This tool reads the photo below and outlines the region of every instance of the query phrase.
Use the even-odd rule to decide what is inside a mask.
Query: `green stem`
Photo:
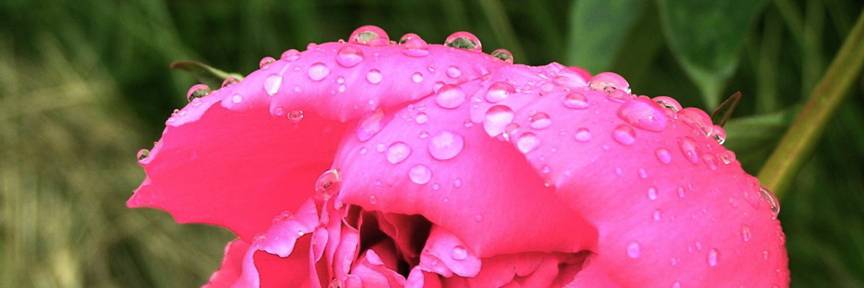
[[[825,125],[830,119],[836,109],[848,93],[861,70],[864,59],[864,13],[862,13],[844,42],[837,55],[822,78],[811,92],[809,99],[781,140],[780,143],[759,173],[759,179],[765,187],[775,192],[778,196],[782,195],[801,166],[804,160],[808,158],[821,134]]]

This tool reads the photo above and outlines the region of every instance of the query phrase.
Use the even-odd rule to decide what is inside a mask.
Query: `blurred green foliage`
[[[193,83],[191,76],[166,69],[171,60],[195,59],[229,71],[249,73],[262,57],[315,42],[346,38],[354,28],[367,23],[384,27],[394,39],[406,32],[416,32],[430,42],[440,42],[453,31],[466,30],[478,35],[487,51],[500,47],[511,49],[519,63],[544,64],[553,61],[585,66],[595,73],[610,69],[626,77],[637,94],[675,96],[685,105],[707,108],[738,89],[746,96],[728,127],[728,144],[751,173],[756,173],[836,52],[863,7],[857,0],[805,0],[735,1],[736,5],[709,5],[717,1],[681,2],[668,0],[611,2],[591,0],[559,1],[382,1],[378,0],[332,1],[214,1],[4,0],[0,4],[0,287],[181,287],[201,285],[220,262],[223,244],[232,236],[218,229],[194,225],[175,225],[164,212],[125,209],[124,201],[144,175],[134,162],[135,151],[157,139],[167,116],[183,103],[185,89]],[[826,129],[826,133],[783,201],[782,219],[787,238],[794,287],[864,287],[864,83],[862,79]]]

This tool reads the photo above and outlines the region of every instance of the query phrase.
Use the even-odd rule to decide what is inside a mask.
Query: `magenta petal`
[[[425,271],[434,272],[446,277],[452,276],[453,274],[464,277],[471,277],[479,273],[481,266],[481,261],[473,251],[454,235],[438,226],[433,226],[431,232],[421,255],[419,267]]]
[[[231,287],[237,280],[241,276],[243,256],[246,252],[249,246],[244,240],[236,239],[228,243],[225,248],[224,258],[220,267],[217,271],[212,274],[207,284],[202,286],[206,288],[224,288]]]

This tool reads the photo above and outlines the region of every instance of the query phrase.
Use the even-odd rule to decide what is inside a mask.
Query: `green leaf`
[[[569,30],[566,55],[567,63],[585,68],[593,73],[604,71],[610,68],[620,48],[626,43],[625,38],[642,13],[647,1],[633,0],[612,1],[598,0],[577,0],[572,4],[570,12]]]
[[[714,108],[719,102],[724,84],[734,71],[738,60],[738,53],[744,42],[751,23],[765,5],[766,0],[729,0],[725,1],[705,0],[672,1],[667,0],[658,0],[661,20],[666,39],[673,53],[688,75],[700,89],[704,100],[709,108]]]
[[[236,73],[229,73],[200,62],[194,61],[176,61],[169,64],[169,68],[181,70],[188,72],[197,80],[212,87],[219,87],[224,80],[230,77],[239,81],[245,78],[241,75]]]

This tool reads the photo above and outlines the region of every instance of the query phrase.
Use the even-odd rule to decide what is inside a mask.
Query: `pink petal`
[[[217,271],[212,274],[207,284],[202,286],[206,288],[224,288],[231,287],[236,282],[240,275],[242,270],[241,265],[243,260],[243,256],[246,252],[249,246],[244,240],[236,239],[227,244],[225,248],[224,258],[220,267]]]

